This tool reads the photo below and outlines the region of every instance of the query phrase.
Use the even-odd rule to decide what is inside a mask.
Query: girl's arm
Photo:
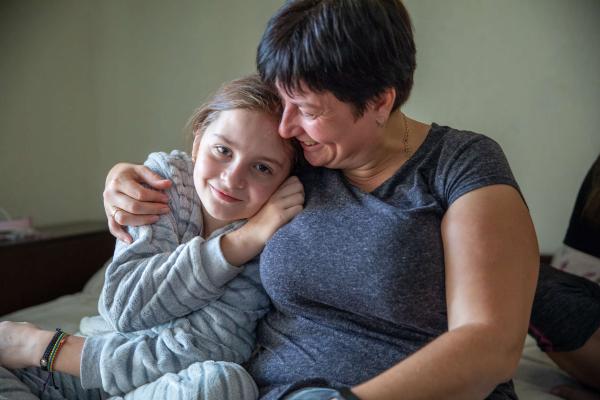
[[[539,252],[531,218],[519,194],[514,188],[504,185],[494,185],[478,189],[463,195],[450,206],[442,223],[442,235],[445,252],[446,294],[448,318],[448,331],[397,365],[368,381],[353,388],[353,392],[363,400],[379,400],[403,398],[412,399],[483,399],[499,384],[511,379],[519,360],[527,330],[539,265]]]
[[[53,337],[55,332],[42,330],[30,323],[20,322],[0,321],[0,366],[6,367],[12,369],[17,369],[40,366],[40,361],[46,348]],[[57,357],[54,364],[55,370],[67,373],[75,376],[79,376],[80,370],[80,361],[82,350],[85,340],[83,337],[75,336],[68,336],[59,353],[60,357]]]
[[[81,384],[84,389],[101,388],[112,396],[127,393],[145,384],[155,381],[166,374],[176,374],[195,363],[212,360],[240,363],[247,361],[255,347],[255,330],[257,321],[268,311],[269,300],[261,285],[257,260],[247,266],[240,275],[229,283],[222,297],[204,308],[187,316],[149,330],[126,334],[116,332],[85,338],[69,335],[55,360],[54,370],[81,377]],[[55,332],[42,330],[28,323],[0,322],[0,365],[12,368],[38,367],[43,354]]]
[[[278,229],[303,210],[304,194],[303,186],[297,177],[292,176],[282,183],[278,189],[256,215],[250,218],[244,226],[223,236],[221,240],[221,248],[226,259],[233,265],[241,265],[252,259],[262,251],[266,243]]]
[[[101,387],[112,395],[129,392],[139,386],[151,382],[168,373],[176,373],[197,362],[212,360],[242,363],[248,360],[255,346],[255,331],[257,320],[265,315],[269,306],[269,300],[261,285],[257,260],[247,266],[242,273],[228,284],[222,297],[203,308],[188,315],[152,329],[125,335],[117,333],[108,334],[87,338],[81,360],[81,381],[84,388]],[[139,366],[148,366],[145,368],[131,368],[132,365]]]

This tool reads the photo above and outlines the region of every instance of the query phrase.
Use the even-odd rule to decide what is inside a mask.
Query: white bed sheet
[[[21,321],[29,321],[42,328],[52,330],[59,327],[68,332],[79,332],[79,324],[83,317],[98,314],[97,307],[98,297],[104,280],[104,267],[90,279],[82,291],[76,294],[63,296],[52,301],[24,309],[2,316],[0,320]],[[558,368],[545,354],[538,349],[533,339],[528,336],[525,343],[523,354],[514,379],[516,389],[520,399],[527,400],[545,400],[560,399],[548,393],[551,388],[560,384],[572,384],[576,386],[576,382]]]

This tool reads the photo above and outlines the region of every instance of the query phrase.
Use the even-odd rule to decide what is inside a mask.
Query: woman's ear
[[[383,125],[388,119],[394,104],[396,96],[396,89],[391,87],[386,89],[373,100],[370,105],[376,117],[376,121],[381,122]]]
[[[201,139],[202,134],[198,131],[194,131],[194,139],[192,149],[192,159],[194,163],[196,160],[200,145]]]

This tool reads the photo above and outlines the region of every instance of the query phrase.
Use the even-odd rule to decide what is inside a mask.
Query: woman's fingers
[[[113,215],[113,219],[116,223],[120,225],[131,226],[138,226],[151,224],[157,222],[160,217],[158,215],[150,214],[146,215],[140,214],[133,214],[119,208]]]
[[[141,182],[146,184],[157,190],[164,190],[169,188],[173,183],[169,180],[164,178],[143,165],[137,165],[133,168],[139,177]]]
[[[123,227],[116,222],[112,217],[109,217],[108,220],[109,229],[111,234],[117,238],[117,239],[129,244],[133,243],[132,237],[125,231],[124,227]]]
[[[119,208],[118,207],[108,219],[109,230],[113,236],[120,240],[129,244],[133,242],[132,238],[123,226],[138,226],[151,224],[157,222],[160,217],[156,215],[141,215],[131,214]]]
[[[143,186],[135,180],[128,177],[116,178],[108,182],[103,194],[106,213],[111,215],[115,207],[122,209],[132,214],[163,214],[169,212],[169,208],[167,204],[169,199],[166,194]]]

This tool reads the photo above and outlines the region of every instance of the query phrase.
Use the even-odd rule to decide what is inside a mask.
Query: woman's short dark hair
[[[401,106],[408,98],[412,87],[416,52],[410,18],[403,4],[398,0],[290,0],[276,12],[269,21],[257,50],[257,67],[262,79],[270,83],[277,83],[289,94],[301,91],[301,82],[309,89],[316,92],[331,91],[339,100],[353,104],[357,116],[362,115],[368,103],[389,88],[396,88],[396,98],[392,111]]]

